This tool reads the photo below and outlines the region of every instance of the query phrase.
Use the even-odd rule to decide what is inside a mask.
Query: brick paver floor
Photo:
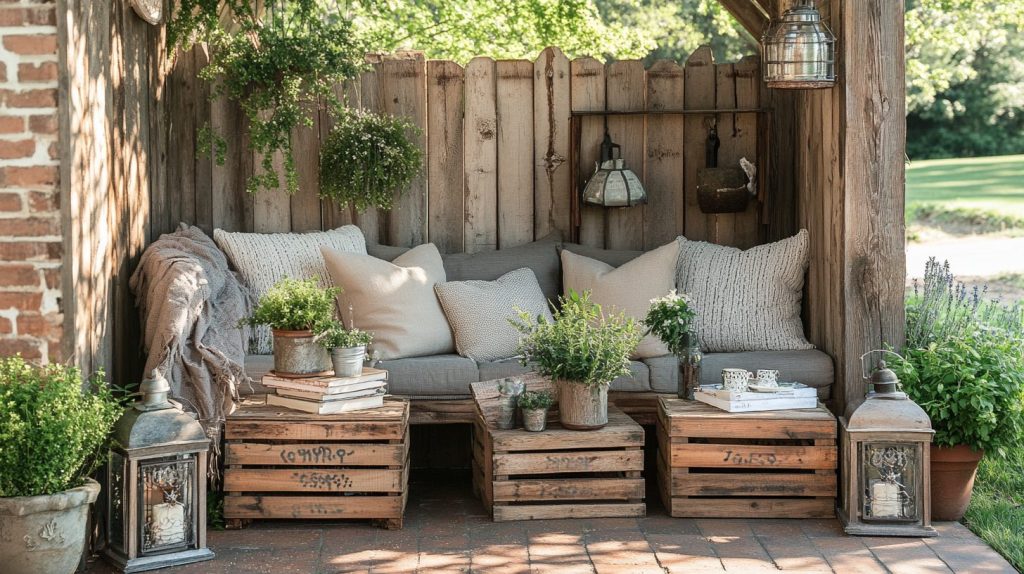
[[[567,519],[493,524],[463,479],[430,477],[413,481],[404,530],[387,532],[363,522],[312,522],[262,521],[240,531],[210,531],[208,544],[217,554],[215,561],[164,570],[168,574],[330,573],[355,572],[393,573],[434,572],[598,574],[696,573],[719,572],[829,572],[859,574],[884,573],[1011,573],[1016,571],[1000,556],[959,523],[939,523],[940,536],[934,539],[847,537],[836,520],[697,520],[669,518],[656,500],[648,501],[648,517],[637,519]],[[109,574],[115,571],[98,559],[90,564],[88,574]]]

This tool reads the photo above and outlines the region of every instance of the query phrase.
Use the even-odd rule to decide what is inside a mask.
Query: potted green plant
[[[62,365],[34,366],[17,356],[0,360],[0,554],[3,558],[2,571],[11,574],[47,573],[68,574],[74,572],[81,559],[86,539],[89,507],[97,498],[101,486],[88,476],[105,460],[110,432],[123,409],[100,373],[84,384],[79,369]]]
[[[372,334],[354,327],[346,329],[340,321],[331,321],[318,335],[319,343],[329,351],[335,375],[339,377],[356,377],[360,375],[367,355],[367,347],[372,341]]]
[[[273,335],[274,369],[276,374],[286,376],[308,376],[330,371],[330,360],[327,351],[317,340],[317,335],[331,324],[335,308],[335,299],[342,289],[333,287],[322,288],[316,279],[301,280],[286,278],[275,285],[260,299],[251,316],[242,322],[251,325],[265,325],[270,327]]]
[[[421,168],[422,152],[410,139],[409,134],[418,133],[418,129],[406,119],[357,110],[347,109],[340,112],[338,120],[323,143],[320,160],[320,196],[332,199],[340,205],[352,204],[360,213],[369,208],[391,209],[397,194],[402,194]]]
[[[629,375],[630,357],[643,336],[637,321],[622,314],[605,314],[600,306],[590,300],[589,291],[581,294],[570,291],[568,295],[559,298],[560,306],[553,310],[553,322],[541,316],[535,318],[524,312],[511,321],[523,335],[519,347],[524,365],[533,364],[542,375],[551,377],[558,391],[560,422],[564,428],[579,430],[592,430],[601,428],[607,424],[607,394],[611,381],[620,376]]]
[[[554,403],[554,397],[549,391],[524,391],[518,398],[518,406],[522,410],[523,416],[524,427],[527,431],[538,432],[545,430],[548,410]]]
[[[702,356],[697,335],[693,328],[693,320],[696,314],[691,307],[691,302],[687,294],[679,294],[673,289],[663,297],[653,299],[643,323],[647,329],[646,333],[656,335],[677,358],[679,367],[679,376],[677,394],[679,398],[693,398],[693,393],[700,384],[700,376]]]
[[[1024,310],[985,300],[978,288],[970,289],[954,280],[947,264],[941,266],[933,259],[927,265],[922,291],[918,285],[907,303],[907,341],[900,358],[891,359],[890,365],[899,377],[906,392],[930,417],[935,433],[931,451],[932,518],[937,520],[960,520],[969,504],[978,463],[983,456],[1005,456],[1008,449],[1021,439],[1024,428]]]

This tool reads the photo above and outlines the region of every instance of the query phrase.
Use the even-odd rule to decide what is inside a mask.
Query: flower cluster
[[[686,293],[680,294],[672,290],[666,295],[652,300],[647,315],[643,321],[648,333],[657,336],[668,348],[671,353],[679,355],[683,353],[690,341],[689,335],[692,322],[696,315],[692,307],[692,301]]]

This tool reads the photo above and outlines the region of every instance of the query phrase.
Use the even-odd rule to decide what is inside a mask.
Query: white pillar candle
[[[153,545],[163,545],[183,542],[185,540],[184,505],[176,503],[163,503],[152,506],[150,529]]]
[[[872,516],[877,518],[892,517],[900,517],[901,513],[901,505],[899,489],[898,485],[883,481],[874,481],[871,486],[872,510]]]

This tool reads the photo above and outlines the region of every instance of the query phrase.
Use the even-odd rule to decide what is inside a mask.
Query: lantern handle
[[[888,353],[895,356],[900,358],[901,360],[905,358],[896,352],[886,349],[877,349],[866,352],[860,356],[860,360],[862,369],[862,379],[866,381],[870,379],[870,377],[863,374],[867,372],[865,368],[864,359],[867,356],[873,353]]]

